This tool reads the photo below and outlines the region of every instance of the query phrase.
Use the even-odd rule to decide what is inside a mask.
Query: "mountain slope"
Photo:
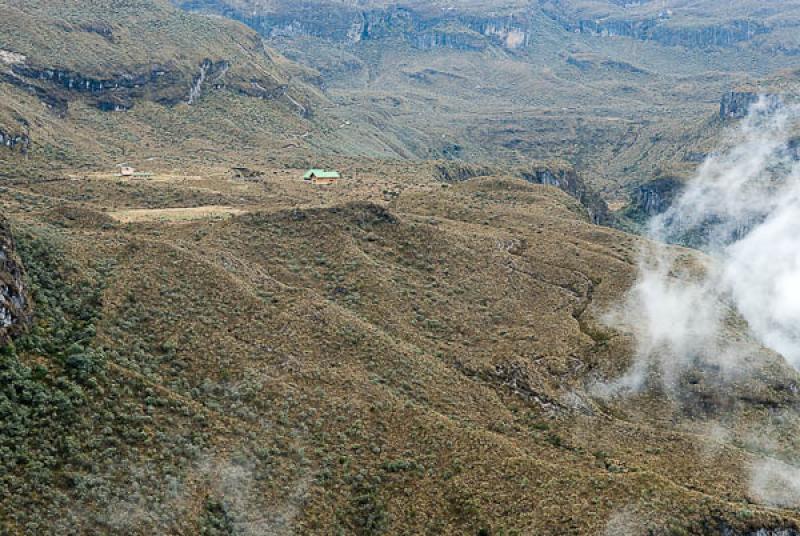
[[[0,5],[0,192],[9,227],[2,226],[4,306],[12,319],[13,343],[0,347],[0,534],[373,535],[652,535],[794,536],[800,532],[800,499],[792,486],[800,451],[800,373],[752,340],[742,318],[724,309],[720,336],[737,343],[743,358],[725,367],[691,356],[670,376],[654,365],[640,391],[613,397],[613,386],[637,363],[636,325],[607,326],[606,319],[636,281],[644,239],[594,223],[609,221],[608,208],[568,163],[535,157],[565,157],[610,198],[657,172],[690,170],[736,113],[720,113],[720,94],[738,111],[752,96],[727,93],[733,85],[795,60],[743,44],[707,43],[697,51],[650,39],[577,32],[538,4],[523,2],[442,2],[234,0],[183,3],[191,14],[158,0],[76,2],[14,1]],[[693,250],[672,248],[677,263],[669,281],[694,277],[709,260]],[[667,177],[639,193],[644,210],[656,210],[681,182]],[[301,179],[308,166],[338,168],[342,178],[326,186]],[[130,177],[113,172],[124,161],[151,173]]]
[[[583,207],[558,189],[506,177],[479,177],[447,186],[399,164],[394,173],[360,173],[335,189],[317,190],[293,175],[271,174],[246,182],[210,173],[205,179],[141,182],[101,179],[39,182],[7,188],[8,206],[37,305],[36,324],[2,360],[8,386],[0,444],[5,450],[0,518],[8,533],[367,534],[585,534],[620,533],[633,515],[637,534],[749,534],[749,529],[798,527],[795,511],[753,504],[749,473],[765,456],[746,435],[757,429],[772,442],[772,451],[789,455],[795,447],[796,375],[772,356],[757,372],[718,391],[714,371],[686,378],[680,398],[649,390],[631,399],[605,400],[594,395],[593,383],[622,375],[633,356],[631,335],[609,331],[598,320],[608,304],[618,300],[635,276],[636,238],[592,225]],[[244,214],[224,219],[170,220],[155,208],[203,203],[231,204]],[[782,432],[760,427],[775,410],[786,416]],[[120,223],[120,213],[139,210],[139,223]]]
[[[251,159],[267,150],[278,154],[288,145],[306,145],[301,136],[313,128],[327,128],[324,114],[318,111],[325,99],[314,86],[314,73],[290,62],[265,46],[257,35],[236,22],[187,14],[160,0],[145,0],[138,2],[4,2],[0,8],[0,135],[4,141],[0,159],[6,169],[30,168],[34,163],[93,167],[157,157],[178,165],[186,154],[199,153],[216,160],[240,160],[246,153]],[[380,142],[374,142],[375,152],[380,152]]]

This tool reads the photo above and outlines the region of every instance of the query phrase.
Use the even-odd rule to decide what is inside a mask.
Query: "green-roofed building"
[[[328,171],[321,169],[311,169],[306,172],[304,176],[304,180],[308,180],[312,181],[316,179],[335,180],[341,178],[340,173],[336,171]]]

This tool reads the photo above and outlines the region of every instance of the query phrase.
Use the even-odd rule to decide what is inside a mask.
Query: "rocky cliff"
[[[640,40],[653,41],[670,46],[700,47],[727,46],[752,40],[755,36],[769,32],[767,27],[749,20],[740,20],[719,24],[695,26],[682,26],[672,25],[661,19],[627,20],[610,19],[606,20],[572,20],[551,12],[551,16],[569,31],[605,37],[626,37]]]
[[[791,16],[774,16],[781,11],[766,6],[762,9],[757,9],[757,4],[740,0],[726,3],[724,8],[719,2],[703,1],[694,2],[691,8],[681,2],[666,0],[662,2],[625,2],[613,0],[599,1],[591,3],[572,0],[539,0],[544,13],[568,31],[602,37],[622,37],[655,42],[668,46],[699,47],[729,47],[758,40],[763,41],[761,37],[790,22]]]
[[[44,103],[65,113],[70,101],[80,98],[88,101],[101,110],[115,112],[126,111],[132,108],[138,100],[147,100],[172,107],[183,102],[193,105],[205,91],[227,89],[245,95],[266,99],[273,99],[285,95],[287,86],[270,77],[259,76],[249,77],[227,77],[232,62],[224,58],[214,60],[206,58],[197,65],[194,72],[176,65],[153,64],[139,69],[134,68],[111,76],[100,77],[54,66],[44,66],[21,64],[13,65],[2,80],[35,95]]]
[[[673,177],[661,177],[637,187],[632,194],[630,215],[635,219],[640,220],[646,219],[666,211],[683,188],[684,183],[680,179]]]
[[[233,3],[225,0],[184,0],[176,3],[186,10],[211,12],[224,15],[244,23],[270,38],[313,36],[343,43],[355,43],[393,38],[402,40],[419,49],[446,48],[465,50],[481,50],[492,44],[510,49],[527,47],[536,25],[536,10],[513,12],[501,17],[494,13],[481,16],[453,8],[439,11],[395,5],[386,7],[358,9],[354,6],[331,5],[309,2],[291,2],[271,10],[261,8],[256,4]]]
[[[0,343],[4,343],[11,337],[26,329],[31,319],[31,303],[25,281],[23,266],[17,254],[15,244],[8,221],[0,215]]]
[[[732,90],[724,95],[720,102],[720,117],[723,119],[740,119],[745,117],[753,104],[757,103],[759,99],[763,98],[768,109],[773,110],[781,106],[783,100],[780,95],[772,94],[764,94],[748,91],[738,91]]]
[[[11,132],[5,132],[0,129],[0,148],[4,148],[8,150],[17,151],[25,154],[30,144],[30,140],[27,134]]]
[[[434,177],[444,182],[460,182],[479,177],[502,175],[510,175],[524,180],[530,183],[556,187],[565,192],[580,202],[586,210],[589,217],[593,223],[601,225],[609,225],[614,221],[606,203],[595,191],[591,189],[570,165],[560,162],[537,164],[529,168],[522,169],[518,168],[508,169],[482,165],[457,162],[448,162],[434,165]]]
[[[593,190],[589,187],[571,166],[539,166],[530,171],[523,171],[521,174],[524,179],[530,182],[557,187],[579,201],[586,209],[593,224],[606,225],[612,223],[612,217],[605,201]]]

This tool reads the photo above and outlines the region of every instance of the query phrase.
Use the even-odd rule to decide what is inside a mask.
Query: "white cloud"
[[[788,127],[798,116],[797,109],[787,106],[776,112],[769,110],[766,103],[758,103],[738,129],[730,135],[729,147],[708,159],[671,208],[651,221],[647,230],[651,241],[641,249],[639,277],[623,304],[607,316],[607,323],[632,331],[637,345],[636,363],[627,375],[604,389],[607,394],[640,388],[649,373],[656,370],[667,387],[688,365],[711,362],[725,372],[734,371],[750,350],[732,338],[728,326],[737,315],[746,321],[752,336],[761,344],[782,354],[792,364],[800,369],[800,166],[786,146]],[[704,251],[707,257],[689,255],[668,242],[689,243]]]

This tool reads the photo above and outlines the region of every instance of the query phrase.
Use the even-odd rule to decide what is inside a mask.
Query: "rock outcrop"
[[[525,180],[538,184],[555,186],[576,199],[585,207],[593,223],[600,225],[609,225],[612,221],[611,213],[606,203],[595,191],[588,187],[571,166],[549,166],[547,167],[538,167],[530,171],[520,173]]]
[[[68,101],[61,96],[50,90],[45,89],[36,83],[27,80],[11,72],[4,72],[0,71],[0,83],[5,83],[18,88],[34,96],[55,114],[63,116],[66,112],[68,107]]]
[[[5,132],[0,129],[0,148],[4,148],[8,150],[16,151],[22,153],[27,153],[30,143],[30,137],[26,134],[10,132]]]
[[[564,27],[570,31],[608,37],[626,37],[648,41],[655,41],[668,46],[702,47],[723,46],[729,46],[738,43],[752,40],[754,36],[768,32],[767,28],[750,21],[735,21],[722,25],[716,25],[693,27],[675,27],[668,25],[657,19],[636,21],[614,20],[580,20],[574,23],[562,21]]]
[[[460,182],[474,178],[498,175],[513,176],[535,184],[553,186],[560,189],[580,202],[586,210],[593,223],[601,225],[608,225],[612,223],[613,219],[606,203],[597,193],[587,186],[571,165],[560,163],[537,165],[530,169],[505,169],[453,161],[437,164],[434,168],[434,174],[437,179],[446,182]]]
[[[423,50],[430,50],[440,48],[447,48],[466,51],[472,51],[483,50],[487,48],[488,43],[481,35],[467,29],[447,28],[434,28],[433,30],[420,33],[407,35],[406,38],[416,48]]]
[[[623,37],[647,41],[654,41],[667,46],[679,46],[696,48],[721,47],[733,46],[739,43],[748,42],[759,36],[770,32],[771,28],[756,21],[747,19],[722,21],[717,23],[695,24],[681,24],[675,21],[668,10],[645,18],[623,18],[619,15],[594,18],[564,10],[558,1],[543,7],[544,13],[568,31],[603,37]]]
[[[436,179],[445,182],[459,182],[482,176],[488,176],[496,174],[498,170],[491,167],[475,164],[452,161],[453,162],[445,162],[437,164],[434,168],[434,175]]]
[[[9,223],[4,218],[0,216],[0,343],[4,343],[9,339],[27,328],[31,319],[32,306],[25,281],[23,265],[17,254]]]
[[[11,75],[16,77],[21,85],[33,86],[37,95],[58,103],[68,101],[78,95],[90,98],[99,109],[106,111],[122,111],[130,109],[134,104],[135,99],[146,97],[161,104],[174,105],[182,100],[179,88],[188,86],[184,74],[161,65],[152,65],[141,71],[124,73],[108,77],[97,77],[69,70],[53,67],[16,64],[11,67]]]
[[[133,89],[152,83],[169,74],[169,69],[159,66],[153,66],[145,72],[124,74],[116,77],[103,79],[90,77],[77,72],[57,68],[39,67],[17,64],[12,66],[12,73],[25,78],[47,81],[51,82],[68,90],[85,93],[101,93],[119,89]]]
[[[279,98],[286,94],[288,86],[263,76],[249,77],[228,74],[233,63],[224,59],[214,60],[206,58],[197,67],[197,71],[193,74],[169,65],[153,64],[141,70],[121,73],[106,77],[93,76],[67,69],[18,63],[12,65],[8,71],[0,74],[0,82],[5,82],[29,92],[62,116],[67,113],[69,101],[79,98],[86,100],[102,111],[117,112],[130,110],[138,100],[144,99],[168,106],[173,106],[183,102],[194,103],[208,88],[217,89],[226,88],[237,93],[268,100]]]
[[[215,62],[210,59],[206,58],[201,63],[198,74],[193,79],[188,98],[188,104],[193,104],[203,94],[204,85],[212,85],[216,90],[224,86],[224,79],[225,75],[230,68],[230,62],[226,61],[221,61]]]
[[[631,203],[631,209],[637,219],[646,219],[666,211],[683,188],[684,184],[680,179],[673,177],[662,177],[638,186],[633,193]]]
[[[782,105],[783,101],[781,95],[771,94],[760,94],[756,92],[744,91],[734,91],[732,90],[724,95],[720,102],[720,116],[723,120],[730,119],[742,119],[747,115],[752,105],[756,104],[760,99],[764,99],[766,108],[771,111],[775,110]]]

